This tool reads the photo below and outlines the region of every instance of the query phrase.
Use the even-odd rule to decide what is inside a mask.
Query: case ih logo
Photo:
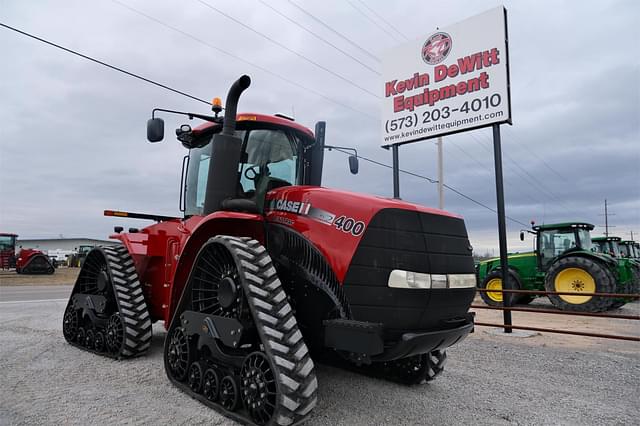
[[[446,33],[440,32],[431,36],[424,44],[422,50],[422,57],[425,62],[430,65],[435,65],[443,61],[447,57],[451,50],[452,44],[452,38]]]

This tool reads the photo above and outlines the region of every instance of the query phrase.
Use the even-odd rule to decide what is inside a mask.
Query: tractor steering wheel
[[[244,177],[251,181],[255,182],[258,178],[260,174],[260,167],[256,165],[257,166],[251,166],[247,168],[244,172]]]

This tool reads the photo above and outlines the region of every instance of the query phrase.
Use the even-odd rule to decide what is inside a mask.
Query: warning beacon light
[[[222,103],[221,98],[217,97],[214,97],[212,101],[212,110],[215,114],[217,118],[217,116],[222,110]]]

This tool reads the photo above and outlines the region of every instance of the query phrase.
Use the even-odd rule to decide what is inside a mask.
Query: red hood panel
[[[269,222],[284,225],[294,229],[303,235],[319,249],[333,268],[339,282],[343,281],[352,258],[366,228],[371,220],[380,210],[390,208],[407,210],[459,218],[460,216],[444,211],[392,199],[313,186],[294,186],[275,189],[268,193],[265,208],[266,217]]]

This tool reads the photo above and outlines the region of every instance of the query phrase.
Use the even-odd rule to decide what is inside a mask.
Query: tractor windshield
[[[539,238],[540,244],[540,256],[542,265],[548,265],[553,259],[570,249],[577,247],[578,243],[576,239],[576,233],[574,229],[562,229],[560,230],[548,230],[542,231]]]
[[[5,236],[0,236],[0,251],[3,251],[16,248],[15,247],[15,237],[13,236],[9,236],[3,235]]]
[[[588,251],[592,251],[593,245],[590,233],[588,230],[584,229],[579,229],[577,230],[578,238],[578,246],[584,250]]]
[[[606,253],[610,254],[615,257],[620,257],[620,252],[617,241],[609,240],[610,241],[606,241],[605,245],[606,249]]]
[[[256,128],[236,131],[235,135],[243,141],[242,160],[239,167],[238,197],[256,199],[264,196],[264,192],[270,188],[279,186],[300,184],[300,175],[299,148],[301,144],[296,135],[276,126],[265,126],[265,128]],[[185,192],[185,216],[202,215],[204,205],[211,153],[211,146],[212,134],[202,135],[202,142],[193,144],[199,147],[190,149]],[[246,122],[241,124],[247,128]],[[256,127],[260,124],[252,124]]]
[[[632,249],[632,246],[628,244],[619,244],[619,249],[622,256],[627,258],[634,257]]]

